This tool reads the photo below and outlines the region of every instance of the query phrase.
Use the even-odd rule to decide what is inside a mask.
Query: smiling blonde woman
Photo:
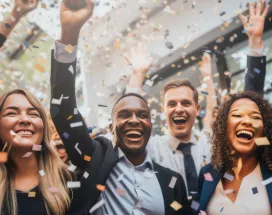
[[[5,152],[9,151],[7,161],[0,163],[0,214],[11,215],[23,214],[34,215],[54,214],[55,215],[64,215],[67,211],[71,202],[70,193],[66,186],[66,181],[71,180],[71,176],[63,162],[61,161],[53,147],[49,144],[50,140],[50,136],[49,127],[45,111],[40,102],[30,93],[22,89],[17,89],[4,94],[0,99],[0,149]]]

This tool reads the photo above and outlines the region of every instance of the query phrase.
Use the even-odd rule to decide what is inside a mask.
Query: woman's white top
[[[212,197],[210,200],[206,211],[207,215],[271,215],[272,212],[267,192],[266,187],[260,183],[264,180],[261,173],[260,165],[258,164],[256,168],[250,174],[243,178],[240,188],[238,192],[237,197],[234,203],[228,198],[224,191],[221,179],[218,184]]]

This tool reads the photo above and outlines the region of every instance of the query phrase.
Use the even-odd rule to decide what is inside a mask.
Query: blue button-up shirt
[[[115,165],[110,174],[106,182],[106,187],[105,191],[101,193],[98,202],[104,199],[105,203],[92,214],[97,215],[143,215],[141,214],[150,215],[164,215],[165,213],[164,202],[161,188],[157,178],[155,174],[153,164],[150,155],[146,149],[146,157],[143,163],[138,166],[134,166],[126,157],[120,148],[118,148],[118,153],[120,161]]]

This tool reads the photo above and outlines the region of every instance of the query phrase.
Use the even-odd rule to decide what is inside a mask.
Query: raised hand
[[[125,54],[124,56],[127,62],[132,65],[132,69],[134,73],[142,73],[145,75],[150,68],[152,64],[152,60],[153,60],[147,52],[145,47],[142,43],[138,43],[137,47],[131,49],[129,54]]]
[[[203,77],[210,76],[212,75],[212,68],[211,57],[208,53],[204,53],[203,57],[202,58],[202,63],[200,67],[200,70]]]
[[[16,17],[14,18],[19,17],[19,18],[23,16],[37,8],[39,0],[15,0],[14,9],[13,7],[13,12],[12,14]]]
[[[249,9],[250,15],[249,19],[243,15],[240,15],[240,17],[246,32],[249,38],[249,45],[253,48],[262,48],[262,39],[264,28],[265,17],[267,16],[269,9],[270,6],[267,4],[265,7],[265,2],[264,0],[260,0],[257,4],[254,2],[253,4],[253,2],[249,4]],[[255,4],[256,5],[256,9],[255,6]]]
[[[72,9],[74,8],[69,8],[73,6],[73,1],[71,0],[69,2],[69,4],[64,2],[63,1],[60,10],[60,18],[62,31],[61,42],[65,44],[67,44],[76,45],[78,40],[80,30],[85,23],[91,18],[95,4],[93,0],[74,0],[74,5],[79,3],[75,1],[82,1],[86,3],[86,6],[80,9],[76,10]]]

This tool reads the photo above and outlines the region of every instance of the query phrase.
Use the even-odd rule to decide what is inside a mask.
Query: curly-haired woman
[[[213,162],[201,169],[199,180],[200,204],[199,210],[206,211],[208,215],[223,214],[248,215],[255,214],[270,215],[272,212],[272,182],[265,185],[263,181],[272,177],[272,173],[269,169],[267,163],[271,156],[271,145],[267,145],[257,146],[256,142],[259,142],[259,137],[263,139],[262,143],[267,144],[272,141],[272,109],[270,103],[253,93],[246,92],[233,95],[223,106],[219,111],[213,130],[214,134],[212,139],[213,149]]]

